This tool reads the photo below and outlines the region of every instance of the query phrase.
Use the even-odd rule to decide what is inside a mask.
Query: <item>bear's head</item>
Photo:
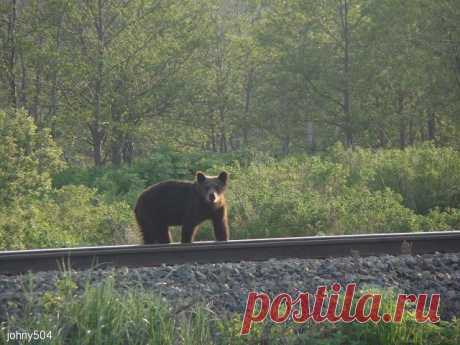
[[[223,205],[225,201],[224,198],[224,193],[226,189],[228,181],[228,172],[223,171],[217,176],[207,176],[201,172],[197,172],[196,177],[196,181],[197,189],[199,193],[206,203],[215,207],[219,207]]]

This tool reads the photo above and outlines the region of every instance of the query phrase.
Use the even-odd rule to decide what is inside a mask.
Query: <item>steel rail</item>
[[[406,233],[397,233],[333,236],[276,238],[241,240],[234,240],[226,242],[198,242],[191,244],[183,244],[131,245],[42,249],[0,252],[0,274],[15,274],[30,271],[43,271],[56,270],[64,268],[83,269],[92,267],[111,266],[143,267],[156,266],[163,264],[234,262],[243,261],[258,261],[271,259],[294,258],[324,258],[329,257],[414,254],[426,254],[438,252],[460,252],[460,231],[448,231],[444,232]]]

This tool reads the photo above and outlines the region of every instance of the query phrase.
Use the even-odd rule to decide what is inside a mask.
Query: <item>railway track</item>
[[[335,236],[279,238],[244,240],[235,240],[223,243],[209,242],[199,242],[191,244],[147,245],[130,245],[44,249],[0,252],[0,274],[15,274],[30,271],[42,271],[57,270],[63,267],[70,267],[74,269],[82,269],[91,267],[110,266],[145,267],[166,264],[175,264],[195,262],[204,263],[249,261],[259,261],[274,258],[316,258],[354,256],[365,256],[389,254],[393,255],[410,254],[427,254],[437,252],[460,252],[460,231],[451,231],[447,232],[403,233]]]

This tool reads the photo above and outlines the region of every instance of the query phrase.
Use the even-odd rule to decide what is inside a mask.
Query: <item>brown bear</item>
[[[144,239],[144,244],[161,243],[171,243],[171,236],[168,227],[172,225],[182,225],[181,243],[192,243],[198,226],[205,220],[212,219],[215,237],[219,241],[227,241],[229,237],[229,231],[227,215],[227,207],[224,195],[228,182],[228,174],[224,171],[217,176],[206,176],[201,172],[197,172],[195,182],[177,181],[166,181],[155,184],[145,190],[138,199],[135,209],[135,215]]]

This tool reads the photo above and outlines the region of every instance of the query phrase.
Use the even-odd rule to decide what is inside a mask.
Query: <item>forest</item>
[[[132,210],[137,197],[147,185],[169,178],[192,180],[197,169],[212,174],[224,169],[230,172],[229,199],[231,238],[448,230],[460,227],[460,2],[456,0],[147,0],[5,0],[0,2],[0,250],[93,244],[134,243],[140,242]],[[214,239],[207,224],[197,239]]]

